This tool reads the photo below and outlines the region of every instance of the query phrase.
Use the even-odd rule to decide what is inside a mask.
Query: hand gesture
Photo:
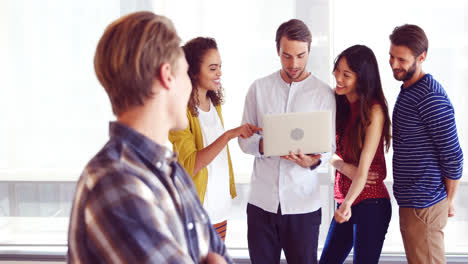
[[[225,264],[227,263],[225,259],[220,255],[216,253],[210,252],[209,252],[205,260],[205,263],[208,264]]]
[[[340,158],[335,154],[334,154],[330,160],[331,165],[338,171],[340,172],[350,179],[353,180],[358,169],[358,167],[352,164],[346,163]],[[369,187],[376,184],[379,178],[379,174],[377,172],[369,170],[367,178],[365,187]]]
[[[370,185],[373,185],[377,184],[377,181],[379,177],[377,176],[379,176],[377,172],[373,172],[369,171],[367,178],[366,184],[365,187],[370,187]]]
[[[448,213],[448,217],[452,217],[455,216],[455,208],[453,199],[451,202],[449,199]]]
[[[340,207],[335,211],[334,218],[336,222],[341,223],[348,222],[351,217],[352,214],[351,207],[350,205],[343,203],[342,203]]]
[[[229,137],[230,139],[238,137],[240,137],[244,139],[250,137],[257,132],[262,130],[262,129],[254,125],[247,123],[244,124],[236,128],[229,130]]]
[[[320,154],[304,154],[299,150],[297,155],[290,151],[289,155],[283,156],[280,158],[285,159],[294,162],[300,166],[304,168],[307,168],[312,166],[318,163],[321,156]]]

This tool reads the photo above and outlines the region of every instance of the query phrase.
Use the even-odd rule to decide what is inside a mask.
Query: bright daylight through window
[[[312,43],[308,69],[331,86],[335,85],[331,73],[334,58],[343,50],[355,44],[365,44],[373,50],[378,60],[383,87],[391,113],[400,89],[400,83],[394,80],[388,61],[390,43],[388,37],[395,26],[407,23],[419,24],[429,37],[429,49],[424,68],[442,83],[455,109],[460,143],[465,154],[468,155],[468,120],[463,116],[468,110],[468,74],[468,1],[415,1],[395,0],[391,1],[349,0],[229,1],[204,0],[184,1],[185,8],[180,8],[180,1],[159,0],[135,2],[128,0],[39,1],[19,0],[0,3],[0,27],[7,37],[2,40],[2,53],[6,59],[0,69],[4,73],[0,101],[0,121],[3,125],[0,131],[0,246],[24,246],[49,245],[66,246],[68,221],[76,181],[86,163],[106,142],[108,135],[108,121],[114,119],[107,96],[95,77],[93,62],[94,52],[99,38],[107,25],[121,15],[136,10],[147,9],[172,19],[183,41],[199,36],[214,37],[218,44],[223,66],[222,84],[225,90],[225,103],[223,110],[225,126],[231,128],[240,125],[245,96],[253,81],[279,69],[280,65],[275,46],[275,31],[279,24],[294,17],[304,20],[312,32]],[[230,218],[226,244],[230,249],[247,249],[246,205],[253,159],[241,151],[235,139],[230,145],[238,192]],[[468,195],[468,178],[465,171],[456,200],[456,216],[450,219],[445,230],[446,254],[468,254]],[[322,169],[320,176],[323,219],[320,231],[319,249],[323,245],[334,210],[332,173]],[[383,253],[404,253],[398,222],[398,208],[392,194],[393,215],[383,248]],[[392,149],[386,156],[388,173],[386,185],[392,192]]]

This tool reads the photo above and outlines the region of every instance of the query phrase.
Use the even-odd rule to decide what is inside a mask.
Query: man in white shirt
[[[317,169],[320,165],[327,166],[331,153],[320,155],[296,153],[281,157],[263,157],[263,141],[261,135],[255,135],[246,139],[239,139],[239,145],[244,152],[255,156],[247,213],[248,221],[248,242],[249,252],[252,263],[279,263],[281,251],[283,249],[288,263],[317,263],[318,234],[321,221],[321,208],[318,173]],[[268,76],[258,79],[252,84],[246,97],[244,112],[242,123],[250,123],[263,128],[263,115],[296,112],[331,111],[333,118],[332,139],[330,143],[332,147],[332,154],[335,150],[335,100],[333,91],[328,85],[321,81],[305,69],[310,49],[311,34],[307,26],[301,20],[293,19],[280,25],[276,34],[276,43],[278,55],[281,60],[282,68]]]

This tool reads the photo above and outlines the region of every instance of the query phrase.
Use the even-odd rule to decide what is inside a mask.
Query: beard
[[[405,72],[403,76],[402,77],[398,77],[398,73],[397,75],[394,71],[394,78],[397,80],[401,81],[405,81],[409,80],[414,76],[416,69],[416,60],[411,67],[409,69],[404,71]]]
[[[301,69],[300,72],[299,71],[296,77],[291,76],[288,72],[288,71],[283,68],[284,73],[285,73],[290,80],[295,80],[300,78],[304,72],[305,71],[305,67]]]

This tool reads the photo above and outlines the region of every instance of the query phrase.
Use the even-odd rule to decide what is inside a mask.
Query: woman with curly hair
[[[221,71],[221,61],[216,42],[213,38],[198,37],[186,43],[183,48],[189,67],[188,73],[192,83],[192,91],[188,105],[187,114],[189,125],[185,130],[171,132],[169,138],[173,145],[174,149],[178,154],[179,161],[191,176],[200,199],[220,237],[224,240],[226,235],[227,220],[231,209],[231,201],[236,195],[234,177],[228,144],[231,139],[239,137],[247,138],[261,129],[251,124],[245,124],[233,129],[225,131],[221,111],[221,105],[223,101],[223,90],[220,83]]]

